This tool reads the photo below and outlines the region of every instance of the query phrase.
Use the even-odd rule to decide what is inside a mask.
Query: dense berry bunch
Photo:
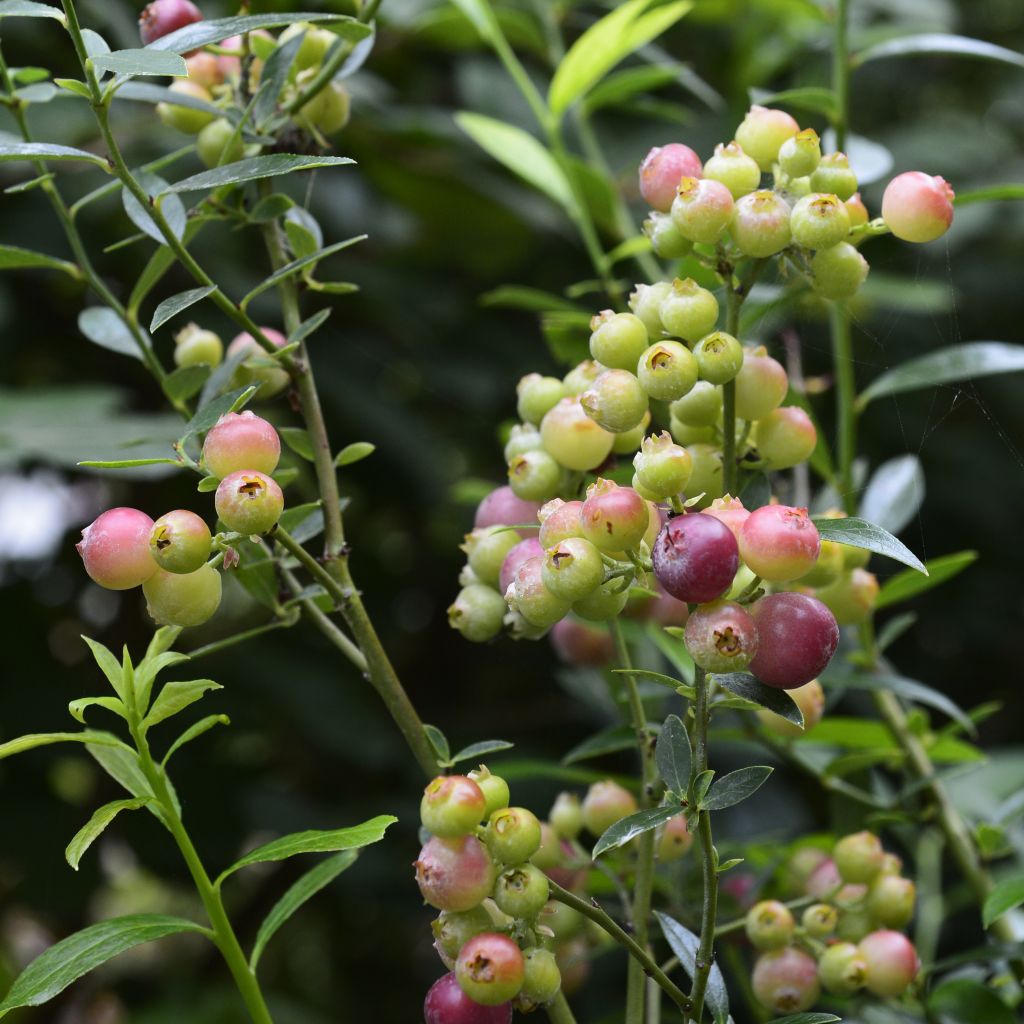
[[[912,984],[919,968],[913,943],[901,932],[914,915],[915,883],[900,875],[901,863],[897,856],[885,853],[877,836],[867,831],[842,837],[833,848],[831,857],[813,847],[799,850],[789,865],[791,888],[816,901],[800,911],[799,922],[787,905],[773,899],[760,902],[749,910],[746,920],[746,935],[759,954],[753,970],[753,989],[758,999],[773,1013],[798,1013],[815,1004],[822,988],[834,995],[850,995],[862,989],[887,999],[901,994]]]
[[[226,532],[213,536],[206,522],[194,512],[180,509],[167,513],[154,522],[144,511],[124,507],[107,510],[82,531],[82,539],[76,546],[89,577],[107,589],[126,590],[141,585],[151,617],[158,623],[183,627],[202,625],[214,615],[221,603],[222,583],[219,568],[233,540],[260,537],[274,528],[283,512],[284,500],[281,488],[271,475],[276,469],[281,449],[278,433],[270,423],[250,411],[226,413],[208,432],[203,445],[202,462],[211,480],[219,480],[215,495],[216,513]]]

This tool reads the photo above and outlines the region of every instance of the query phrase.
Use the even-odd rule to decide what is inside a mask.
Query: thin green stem
[[[576,1019],[563,992],[559,991],[558,995],[545,1008],[549,1021],[553,1024],[577,1024]]]
[[[845,307],[838,303],[832,303],[829,314],[833,352],[833,360],[836,390],[836,414],[837,458],[836,483],[845,511],[850,515],[855,514],[857,506],[855,486],[853,476],[853,465],[856,452],[856,395],[852,351],[852,344],[849,315]]]
[[[549,882],[551,898],[572,908],[598,925],[617,942],[627,950],[642,966],[643,972],[656,981],[661,988],[680,1009],[685,1011],[688,1005],[687,997],[663,971],[649,953],[593,900],[588,902],[565,889],[553,881]]]
[[[648,931],[654,875],[654,830],[648,830],[640,836],[637,845],[637,855],[632,908],[633,929],[637,942],[646,949],[648,942]],[[652,807],[657,776],[654,745],[648,725],[645,711],[635,676],[627,673],[625,677],[630,712],[640,758],[642,783],[641,802],[644,807]],[[640,963],[633,958],[628,965],[625,1022],[629,1024],[644,1024],[645,975]],[[630,653],[618,617],[611,620],[620,667],[632,670]]]
[[[224,651],[254,638],[281,628],[288,628],[295,625],[300,616],[294,611],[290,613],[285,613],[279,618],[264,625],[240,632],[231,636],[204,645],[188,652],[189,658],[193,660]]]
[[[736,434],[736,418],[735,407],[736,389],[735,380],[730,380],[722,386],[723,412],[722,462],[723,468],[723,486],[725,493],[736,496],[737,479]],[[726,307],[726,333],[737,338],[739,331],[739,317],[745,294],[736,284],[731,272],[727,278]]]
[[[849,111],[849,72],[848,33],[848,0],[836,0],[833,46],[833,64],[832,68],[833,88],[836,99],[836,112],[833,119],[837,150],[845,150]]]

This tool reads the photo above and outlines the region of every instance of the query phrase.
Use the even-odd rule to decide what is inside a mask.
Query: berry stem
[[[853,464],[856,452],[856,396],[850,323],[848,312],[840,303],[833,303],[829,312],[836,386],[837,486],[844,508],[848,515],[855,514],[857,506],[853,472]]]
[[[630,953],[632,957],[642,965],[643,972],[654,980],[676,1005],[685,1012],[688,1005],[687,997],[665,973],[647,951],[612,918],[605,912],[595,900],[587,901],[565,889],[553,881],[549,881],[551,898],[572,908],[599,926]]]
[[[559,991],[555,998],[545,1007],[546,1013],[551,1024],[577,1024],[576,1019],[563,992]]]
[[[832,121],[836,137],[836,148],[841,151],[845,150],[849,108],[849,80],[850,64],[848,48],[848,0],[837,0],[835,14],[832,75],[836,106]]]
[[[637,942],[646,949],[648,941],[648,929],[654,873],[654,830],[647,830],[639,836],[632,908],[633,927]],[[627,673],[625,677],[632,723],[635,731],[642,772],[641,806],[652,807],[657,777],[655,750],[648,727],[647,718],[635,676]],[[625,1022],[629,1024],[644,1024],[645,973],[639,961],[631,959],[628,965]],[[611,623],[620,668],[631,670],[633,666],[619,618],[613,617]]]
[[[737,461],[736,456],[735,379],[722,385],[723,408],[723,434],[722,445],[723,487],[725,493],[736,496]],[[725,332],[738,338],[740,312],[746,293],[736,284],[734,277],[730,270],[727,279],[726,321]]]
[[[188,652],[191,661],[208,655],[215,654],[266,633],[283,628],[289,628],[297,623],[300,616],[293,611],[279,613],[280,617],[271,622],[204,645]]]

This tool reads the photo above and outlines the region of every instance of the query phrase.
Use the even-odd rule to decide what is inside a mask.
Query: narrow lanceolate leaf
[[[768,106],[787,106],[822,114],[832,120],[838,112],[838,104],[835,92],[831,89],[819,86],[807,86],[778,92],[757,89],[751,90],[751,101]]]
[[[159,208],[169,229],[178,240],[183,240],[188,224],[187,212],[180,197],[173,194],[167,194],[168,184],[164,179],[150,172],[139,172],[138,179],[153,203],[159,203]],[[128,217],[139,230],[162,246],[166,241],[164,234],[153,218],[148,205],[141,202],[127,189],[122,188],[121,193],[123,206]]]
[[[60,732],[36,734],[28,734],[0,744],[0,760],[37,747],[63,742],[78,742],[90,745],[128,748],[113,734],[92,730],[84,730],[80,732]]]
[[[1020,1017],[993,989],[990,985],[971,977],[960,977],[945,981],[930,991],[927,1000],[927,1019],[938,1024],[1019,1024]]]
[[[101,157],[83,150],[58,144],[14,142],[0,143],[0,161],[33,160],[53,161],[80,160],[107,168],[107,161]]]
[[[190,655],[169,650],[177,635],[174,631],[178,627],[162,627],[173,632],[170,635],[166,634],[159,639],[166,642],[166,646],[161,643],[152,642],[146,656],[136,669],[134,683],[136,705],[142,714],[148,708],[152,686],[159,673],[166,669],[189,660]]]
[[[269,941],[277,931],[299,908],[353,863],[359,854],[356,850],[347,850],[330,857],[314,867],[295,882],[268,913],[259,929],[250,958],[250,968],[255,971],[261,956]]]
[[[793,724],[803,728],[804,722],[801,710],[786,691],[767,686],[748,673],[714,674],[715,682],[737,696],[754,703],[781,716]]]
[[[220,684],[208,679],[201,679],[181,682],[170,682],[164,685],[143,723],[146,729],[175,715],[191,704],[201,699],[205,693],[222,688]]]
[[[699,937],[668,915],[655,911],[655,915],[667,942],[683,968],[692,980],[696,971],[696,961],[700,944]],[[728,1019],[728,994],[720,966],[715,962],[711,967],[708,979],[706,995],[707,1006],[717,1024],[724,1024]]]
[[[814,521],[822,538],[869,550],[903,563],[927,576],[928,571],[920,559],[899,540],[882,527],[857,517],[849,517],[841,519],[828,519],[815,517]]]
[[[0,1006],[0,1016],[18,1007],[37,1006],[47,1002],[77,980],[124,951],[169,935],[187,932],[209,934],[207,929],[187,919],[157,914],[140,914],[111,919],[86,928],[53,945],[29,964],[14,982]]]
[[[71,701],[68,706],[69,713],[80,723],[85,724],[85,712],[89,707],[98,706],[114,713],[123,718],[127,718],[126,708],[121,700],[117,697],[101,696],[99,697],[89,697],[81,698]]]
[[[111,802],[99,808],[73,838],[65,850],[65,856],[69,865],[77,871],[82,857],[92,844],[121,811],[138,809],[148,802],[147,797],[125,799]]]
[[[188,70],[183,57],[173,52],[141,48],[114,51],[91,58],[94,68],[100,72],[110,72],[118,75],[159,76],[188,77]]]
[[[631,0],[619,5],[580,36],[561,60],[552,81],[548,97],[549,108],[559,116],[595,85],[614,67],[630,54],[657,37],[688,12],[694,4],[688,2],[674,2],[648,12],[652,0]]]
[[[488,754],[510,749],[514,746],[511,742],[502,740],[484,740],[467,746],[452,755],[450,760],[452,765]]]
[[[443,762],[446,766],[450,759],[450,745],[444,733],[438,727],[428,724],[424,724],[424,731],[440,763]]]
[[[102,644],[86,636],[81,637],[90,649],[96,663],[122,701],[127,697],[124,680],[124,672],[121,664],[115,657],[111,651]]]
[[[0,270],[31,268],[38,268],[59,270],[75,278],[80,277],[80,271],[76,264],[44,254],[14,246],[2,245],[0,249]]]
[[[689,781],[691,757],[689,738],[682,720],[675,714],[667,716],[657,741],[656,750],[656,762],[659,773],[669,790],[680,797],[687,792]]]
[[[761,787],[774,770],[769,766],[749,766],[729,773],[717,779],[712,785],[702,803],[702,807],[707,810],[719,810],[738,804],[752,795]]]
[[[1024,54],[981,40],[953,34],[935,33],[924,33],[887,40],[869,47],[853,56],[851,63],[856,67],[873,60],[896,57],[930,55],[954,55],[989,60],[1024,68]]]
[[[767,1024],[837,1024],[837,1022],[841,1022],[841,1018],[831,1013],[801,1013],[773,1019]]]
[[[331,255],[366,239],[366,234],[350,238],[321,249],[295,260],[279,269],[250,291],[240,302],[240,306],[244,309],[257,296],[280,282],[298,273],[307,266],[311,266]]]
[[[178,459],[166,457],[149,458],[122,460],[84,460],[77,463],[81,467],[112,470],[165,464],[178,465],[182,464]]]
[[[195,723],[183,732],[168,749],[161,763],[164,768],[172,755],[183,746],[202,735],[217,725],[230,725],[229,716],[222,714],[208,716]]]
[[[618,821],[606,830],[595,845],[592,852],[592,857],[595,861],[602,853],[622,847],[637,837],[661,825],[669,819],[680,813],[680,806],[659,806],[661,807],[643,809]]]
[[[976,729],[973,721],[958,705],[943,693],[915,680],[889,674],[859,673],[833,675],[829,673],[828,678],[845,687],[872,691],[889,690],[908,701],[934,708],[960,724],[967,733],[976,736]]]
[[[285,27],[298,22],[331,22],[333,31],[348,41],[359,41],[372,33],[371,27],[347,15],[319,12],[277,12],[254,15],[238,16],[207,20],[188,25],[154,41],[146,49],[165,50],[183,53],[211,44],[220,42],[230,37],[259,30]]]
[[[912,521],[923,503],[925,492],[924,472],[919,459],[913,454],[907,454],[889,460],[880,465],[870,478],[861,501],[859,512],[861,518],[878,525],[896,535]]]
[[[286,836],[253,850],[221,873],[216,884],[220,885],[228,876],[242,868],[257,863],[280,861],[300,854],[322,852],[333,852],[357,849],[380,841],[389,826],[399,819],[390,815],[381,815],[356,826],[330,831],[311,830]]]
[[[617,725],[605,729],[585,739],[569,750],[562,758],[562,764],[569,765],[583,760],[629,749],[636,744],[636,734],[631,726]]]
[[[1001,880],[986,899],[983,909],[983,923],[986,929],[999,917],[1011,910],[1024,904],[1024,874],[1020,874]]]
[[[876,378],[858,397],[857,404],[862,409],[875,398],[991,375],[996,375],[1024,370],[1024,346],[995,341],[980,341],[941,348],[902,364]]]
[[[491,156],[524,180],[570,212],[575,210],[575,202],[569,181],[552,154],[532,135],[518,127],[480,114],[461,112],[454,117],[458,125]]]
[[[326,167],[344,166],[355,163],[351,158],[326,156],[306,156],[286,154],[273,154],[253,157],[218,167],[189,177],[170,186],[168,191],[175,193],[210,190],[220,187]]]
[[[306,429],[298,427],[283,427],[278,429],[282,439],[289,448],[303,459],[313,462],[315,457],[312,440],[309,433]]]
[[[42,3],[34,2],[34,0],[1,0],[0,5],[0,18],[11,16],[36,17],[47,17],[62,21],[66,20],[63,13],[58,7]]]
[[[207,112],[216,116],[223,116],[224,110],[210,102],[179,91],[173,91],[166,87],[147,82],[127,82],[120,87],[115,95],[118,100],[131,100],[155,104],[169,101],[174,105]]]
[[[372,443],[366,442],[355,442],[346,446],[335,458],[335,465],[340,468],[363,460],[373,453],[376,449]]]
[[[188,400],[200,391],[211,375],[211,366],[199,364],[200,365],[184,366],[178,368],[164,378],[162,385],[165,394],[173,400]]]
[[[943,583],[956,576],[971,565],[978,557],[977,552],[968,550],[931,559],[926,562],[928,573],[927,578],[913,570],[906,570],[892,577],[883,584],[875,603],[876,610],[907,600]]]
[[[106,307],[92,307],[82,311],[78,318],[78,326],[83,335],[95,344],[121,354],[138,359],[142,358],[141,351],[135,339],[126,325],[113,310]]]
[[[183,311],[216,291],[216,286],[212,285],[181,292],[164,300],[156,307],[150,326],[150,331],[153,332]]]
[[[326,321],[332,313],[332,309],[328,307],[318,311],[306,320],[302,322],[289,338],[289,342],[293,343],[304,341],[319,329]]]

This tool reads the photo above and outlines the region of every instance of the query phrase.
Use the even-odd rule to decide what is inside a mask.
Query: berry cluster
[[[225,357],[234,367],[230,387],[235,388],[255,386],[261,399],[269,399],[287,388],[290,378],[287,372],[276,359],[263,349],[252,335],[246,332],[238,334],[225,349],[221,338],[213,331],[190,323],[175,336],[174,363],[179,367],[202,365],[217,367]],[[288,339],[278,330],[264,326],[259,330],[276,348],[285,348]]]
[[[226,39],[213,52],[195,51],[187,57],[188,78],[175,81],[169,88],[176,98],[157,104],[158,117],[167,125],[187,134],[197,135],[197,152],[205,164],[211,167],[241,159],[248,154],[242,134],[227,114],[243,85],[249,94],[257,90],[265,63],[278,48],[299,39],[289,72],[289,82],[280,99],[287,107],[319,73],[322,63],[340,38],[328,29],[297,21],[276,37],[264,29]],[[344,128],[350,117],[350,96],[340,82],[332,82],[299,108],[294,117],[295,124],[320,142]],[[144,45],[202,19],[201,11],[189,0],[154,0],[143,11],[138,22]],[[226,116],[219,116],[215,108],[223,110]],[[248,101],[246,97],[239,105],[244,108]]]
[[[207,523],[196,513],[180,509],[166,513],[155,522],[142,510],[124,507],[107,510],[82,531],[82,539],[76,547],[92,580],[107,589],[126,590],[141,585],[151,617],[158,623],[183,627],[200,625],[210,619],[220,606],[222,585],[217,567],[234,538],[263,536],[275,527],[283,511],[284,500],[280,485],[272,478],[282,451],[276,428],[250,411],[226,414],[209,430],[203,443],[202,462],[210,477],[219,479],[214,498],[218,520],[229,533],[213,536]],[[210,558],[214,547],[219,547],[222,553]]]
[[[818,901],[803,910],[799,926],[788,906],[775,900],[762,901],[750,909],[745,922],[747,937],[760,954],[754,968],[752,982],[755,995],[769,1009],[780,1014],[804,1011],[815,1003],[822,988],[835,995],[851,995],[863,988],[877,996],[889,998],[902,994],[912,984],[919,967],[915,947],[901,931],[914,915],[915,883],[901,876],[900,858],[885,852],[877,836],[866,831],[842,837],[834,846],[831,857],[812,847],[797,852],[789,866],[791,878],[804,893]]]

